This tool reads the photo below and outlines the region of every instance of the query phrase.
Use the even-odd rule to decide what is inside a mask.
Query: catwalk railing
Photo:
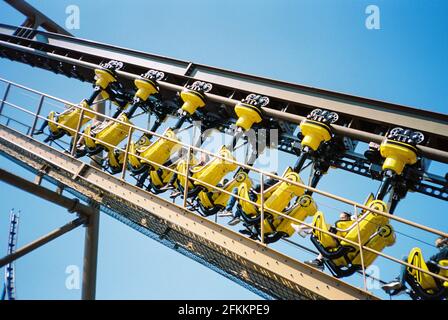
[[[227,162],[235,164],[241,168],[245,168],[258,175],[262,186],[266,176],[313,192],[327,198],[352,206],[354,210],[355,225],[359,228],[358,219],[358,210],[364,210],[378,214],[400,223],[440,236],[448,237],[447,233],[397,216],[386,213],[348,199],[299,183],[231,159],[222,157],[205,149],[184,143],[177,140],[171,139],[156,132],[140,128],[132,124],[123,122],[119,120],[58,98],[42,93],[8,81],[1,80],[8,84],[4,97],[0,102],[0,112],[7,106],[33,117],[32,123],[27,131],[27,135],[32,138],[34,131],[39,120],[57,123],[40,114],[44,100],[53,100],[70,107],[79,108],[81,114],[74,137],[73,141],[77,141],[81,137],[87,136],[81,129],[82,118],[86,117],[85,111],[106,120],[120,123],[129,128],[126,147],[115,146],[90,135],[90,139],[101,142],[105,146],[124,152],[124,161],[120,179],[126,182],[127,162],[129,153],[138,158],[181,176],[185,177],[183,208],[187,208],[187,199],[188,181],[199,182],[203,185],[229,195],[233,195],[222,188],[194,178],[189,174],[189,170],[184,173],[158,163],[143,158],[139,155],[130,152],[129,147],[135,130],[140,132],[149,134],[156,138],[168,140],[179,145],[186,153],[187,169],[191,163],[191,158],[194,152],[204,153],[213,158],[217,158]],[[363,259],[363,251],[367,251],[394,262],[420,271],[443,281],[448,281],[448,279],[435,273],[428,271],[386,254],[363,245],[358,237],[358,242],[352,241],[303,221],[296,219],[285,214],[264,206],[263,188],[260,193],[261,197],[260,204],[233,194],[240,201],[244,201],[257,207],[260,213],[260,222],[264,221],[265,213],[271,213],[295,223],[331,236],[336,239],[344,241],[354,246],[359,247],[361,258],[363,281],[363,291],[368,292],[366,281],[367,277]],[[13,86],[41,96],[36,111],[32,111],[7,101],[8,90]],[[261,232],[260,241],[263,246],[264,232],[263,222],[260,227]],[[77,143],[73,143],[70,153],[74,158]],[[73,131],[72,128],[57,124],[63,128]]]

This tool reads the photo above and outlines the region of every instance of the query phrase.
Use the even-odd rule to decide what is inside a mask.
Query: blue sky
[[[107,43],[229,69],[416,107],[446,114],[448,102],[446,79],[448,68],[448,32],[446,28],[447,1],[268,1],[189,1],[188,6],[182,1],[86,1],[28,1],[61,25],[65,24],[67,6],[74,4],[80,7],[80,30],[70,30],[76,36]],[[107,216],[102,214],[97,298],[148,299],[240,299],[257,298],[254,294],[198,264],[158,244]],[[17,264],[17,283],[19,299],[79,299],[81,290],[66,290],[65,285],[65,268],[69,265],[82,266],[83,229],[79,229],[19,260]],[[19,241],[22,245],[74,218],[62,210],[16,189],[1,184],[0,251],[3,238],[5,251],[9,208],[22,209]],[[89,95],[91,89],[89,85],[3,59],[0,63],[0,77],[76,102]],[[410,193],[399,206],[397,215],[448,231],[448,223],[445,214],[448,208],[447,203]],[[320,188],[361,202],[370,191],[375,192],[379,183],[333,170],[322,181]],[[399,233],[396,245],[384,251],[398,258],[416,244],[431,255],[435,248],[415,241],[409,235],[431,243],[434,237],[394,223]],[[365,7],[374,3],[380,8],[381,30],[368,30],[365,26]],[[1,1],[0,6],[0,23],[21,24],[23,17]],[[321,207],[330,221],[335,219],[338,211],[347,207],[319,198]],[[396,272],[398,267],[379,258],[377,262],[383,279],[389,280]],[[287,245],[279,244],[274,247],[302,260],[312,257]],[[32,179],[31,175],[0,157],[0,166]],[[279,173],[296,159],[286,154],[279,163]],[[446,166],[434,163],[431,171],[445,174]],[[347,280],[360,286],[360,278],[355,276]],[[296,241],[311,246],[308,241],[295,237]]]

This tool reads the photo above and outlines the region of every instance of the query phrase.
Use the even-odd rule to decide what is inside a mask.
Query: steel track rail
[[[232,108],[236,102],[251,91],[272,97],[270,107],[265,109],[266,116],[281,122],[296,124],[314,108],[323,108],[336,111],[340,114],[345,124],[341,126],[334,126],[335,130],[342,135],[362,141],[381,141],[383,134],[392,127],[401,126],[423,131],[428,138],[425,146],[419,147],[422,154],[437,161],[448,162],[448,119],[447,115],[359,97],[278,81],[169,58],[72,37],[40,31],[36,31],[36,35],[33,40],[12,36],[15,27],[0,24],[0,54],[10,59],[46,69],[85,81],[93,82],[93,69],[102,61],[112,59],[123,61],[125,66],[121,74],[126,80],[131,80],[150,68],[164,71],[168,76],[165,83],[161,83],[162,89],[170,91],[179,91],[185,84],[197,79],[214,83],[214,89],[208,98],[216,104],[210,109],[215,110],[224,106],[228,117],[234,117]]]

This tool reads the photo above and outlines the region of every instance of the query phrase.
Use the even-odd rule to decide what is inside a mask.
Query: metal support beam
[[[44,29],[50,32],[62,34],[68,36],[74,36],[55,22],[32,6],[23,0],[6,0],[4,1],[27,17],[25,21],[22,25],[26,26],[30,25],[34,30],[41,26]]]
[[[2,101],[0,103],[0,115],[1,115],[3,110],[4,104],[4,103],[6,100],[8,96],[9,90],[10,90],[11,84],[8,83],[5,89],[5,90]]]
[[[99,223],[99,210],[95,209],[93,214],[90,217],[87,225],[86,225],[84,245],[83,277],[82,286],[82,296],[81,294],[83,300],[94,300],[96,295],[96,286],[97,264],[98,247]]]
[[[96,206],[94,206],[92,215],[90,216],[88,224],[86,225],[84,245],[83,279],[82,288],[82,300],[94,300],[96,295],[96,283],[97,267],[98,245],[99,233],[100,211]],[[103,114],[105,111],[105,102],[94,103],[94,110]],[[101,159],[101,154],[94,157],[96,159],[92,159],[90,163],[93,167],[99,167],[98,160]],[[101,121],[97,115],[94,120]],[[100,100],[100,97],[95,100]]]
[[[0,268],[8,264],[29,253],[51,241],[59,237],[72,230],[85,223],[87,218],[83,217],[80,217],[74,220],[38,239],[30,243],[15,251],[15,252],[0,259]]]
[[[0,168],[0,181],[2,181],[25,191],[39,197],[65,208],[70,212],[76,212],[83,215],[88,216],[93,214],[93,209],[81,203],[76,199],[71,199],[34,183],[13,174],[8,172],[5,170]]]

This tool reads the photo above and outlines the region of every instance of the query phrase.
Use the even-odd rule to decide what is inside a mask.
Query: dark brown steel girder
[[[46,30],[53,33],[57,33],[68,36],[74,36],[51,19],[35,8],[23,0],[4,0],[11,6],[24,15],[25,15],[26,19],[22,25],[24,27],[28,27],[36,30],[40,26]]]

